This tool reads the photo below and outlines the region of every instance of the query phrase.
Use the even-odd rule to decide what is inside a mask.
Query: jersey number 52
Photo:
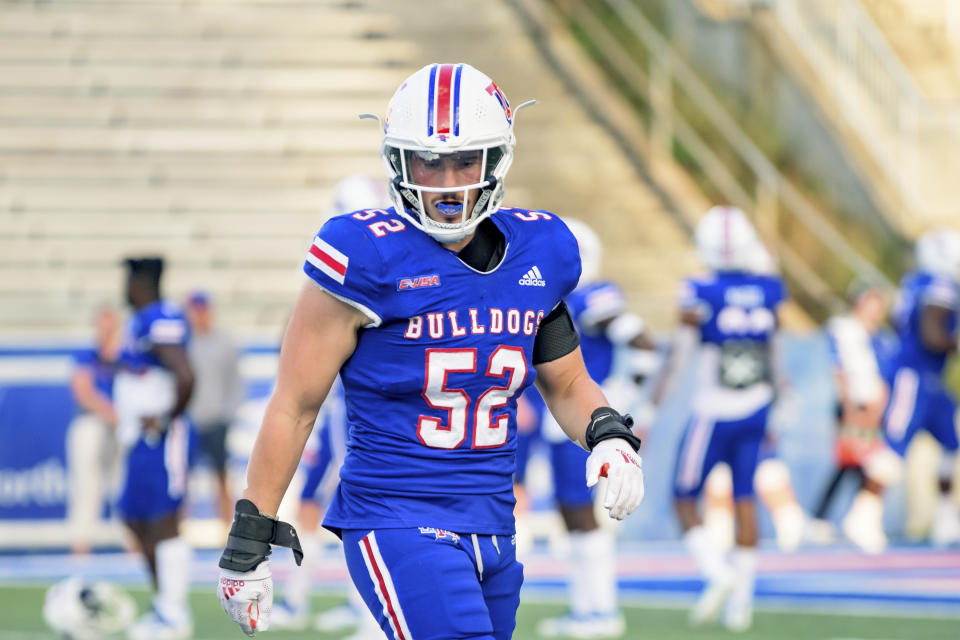
[[[477,349],[427,349],[423,398],[431,408],[448,410],[446,421],[430,416],[419,415],[417,429],[418,437],[423,444],[431,448],[456,449],[466,440],[468,415],[473,404],[473,433],[472,448],[492,448],[504,445],[508,436],[508,413],[493,414],[495,410],[505,407],[526,378],[527,365],[522,348],[500,345],[490,357],[485,375],[494,378],[506,378],[506,385],[490,387],[473,402],[464,389],[447,387],[448,373],[475,373],[477,369]]]

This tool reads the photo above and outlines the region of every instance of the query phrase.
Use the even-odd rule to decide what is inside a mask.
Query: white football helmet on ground
[[[390,101],[383,127],[381,158],[389,179],[389,191],[398,213],[415,226],[442,243],[454,243],[470,235],[482,219],[495,212],[501,204],[504,194],[504,178],[512,162],[515,144],[513,113],[505,95],[489,77],[467,64],[430,64],[415,72],[402,83]],[[473,156],[479,152],[479,180],[469,184],[441,187],[419,184],[410,173],[413,157],[422,163],[436,162],[444,156]],[[470,212],[463,206],[450,205],[443,210],[451,222],[438,222],[425,214],[423,193],[462,193],[461,203],[468,203],[468,193],[477,188],[480,194]]]
[[[729,206],[715,206],[708,211],[699,222],[695,232],[695,243],[698,255],[706,267],[712,270],[723,271],[735,270],[752,271],[759,252],[756,246],[761,244],[754,228],[742,210]]]
[[[918,267],[923,271],[955,281],[960,282],[960,230],[944,227],[939,227],[926,232],[916,242],[916,259]]]
[[[43,608],[43,615],[46,622],[54,631],[71,640],[95,640],[124,630],[130,626],[136,614],[136,606],[134,600],[122,590],[105,582],[88,582],[76,576],[62,580],[50,587],[45,596]]]

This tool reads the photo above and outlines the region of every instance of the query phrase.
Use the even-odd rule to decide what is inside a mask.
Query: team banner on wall
[[[29,520],[61,520],[65,518],[68,486],[66,447],[67,431],[77,411],[68,385],[78,349],[72,347],[0,348],[0,472],[0,521]],[[269,394],[275,369],[276,351],[274,347],[254,347],[245,348],[240,369],[247,382],[247,398],[258,398]]]
[[[67,492],[65,441],[67,427],[74,414],[74,405],[68,386],[68,380],[73,358],[69,350],[25,351],[0,352],[0,442],[4,443],[0,449],[0,519],[55,519],[64,517]]]

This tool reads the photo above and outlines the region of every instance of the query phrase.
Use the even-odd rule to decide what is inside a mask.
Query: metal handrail
[[[933,158],[926,160],[924,135],[942,140],[951,137],[960,143],[960,103],[933,103],[922,92],[879,28],[858,0],[839,0],[826,5],[834,14],[827,16],[817,8],[825,5],[810,0],[778,0],[773,5],[773,13],[780,27],[807,62],[820,77],[833,80],[837,111],[868,152],[874,164],[881,169],[888,183],[896,186],[900,198],[916,221],[941,217],[957,212],[954,196],[932,198],[925,180],[930,179],[939,167]],[[890,134],[880,135],[875,126],[864,118],[862,99],[870,100],[885,122]]]
[[[652,124],[651,129],[668,128],[667,138],[674,137],[691,153],[713,186],[729,201],[749,212],[754,211],[758,219],[777,212],[762,212],[763,201],[771,202],[798,221],[854,274],[892,287],[888,279],[868,260],[852,247],[818,210],[791,185],[738,125],[709,90],[630,0],[603,0],[651,55],[651,74],[626,50],[592,12],[589,2],[578,2],[576,9],[568,16],[590,35],[593,44],[619,75],[650,86],[653,119],[666,121]],[[672,95],[674,85],[680,88],[705,115],[715,130],[753,172],[757,181],[758,193],[752,195],[740,185],[733,174],[678,111],[667,104],[668,113],[658,113],[657,101],[651,94]],[[811,295],[830,308],[840,302],[820,277],[784,242],[777,248],[790,275]],[[669,86],[656,88],[657,82],[666,82]]]

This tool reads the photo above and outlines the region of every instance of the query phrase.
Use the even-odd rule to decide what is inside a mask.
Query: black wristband
[[[241,499],[236,502],[234,520],[228,536],[227,544],[219,562],[220,568],[241,572],[252,571],[271,554],[271,544],[291,548],[297,565],[301,564],[303,556],[302,550],[295,529],[289,524],[263,515],[251,500]]]
[[[588,450],[592,451],[596,445],[604,440],[615,438],[621,438],[627,441],[637,452],[641,446],[641,440],[633,432],[631,428],[634,423],[632,417],[625,415],[621,416],[617,411],[608,407],[599,407],[591,415],[591,421],[586,431],[585,439]]]

